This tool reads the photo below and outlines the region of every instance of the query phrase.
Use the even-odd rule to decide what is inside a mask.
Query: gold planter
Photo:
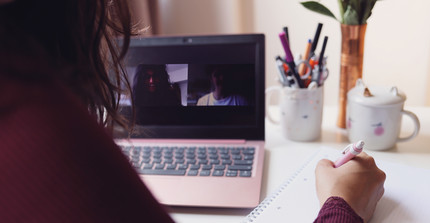
[[[367,24],[359,25],[349,25],[341,24],[342,43],[341,52],[341,61],[339,95],[339,111],[337,123],[337,127],[346,128],[346,113],[347,97],[347,93],[350,89],[354,87],[357,79],[362,77],[363,58],[364,52],[364,45],[365,35]]]

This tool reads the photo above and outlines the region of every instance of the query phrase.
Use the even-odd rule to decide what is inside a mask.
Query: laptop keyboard
[[[170,147],[148,146],[138,147],[140,146],[121,146],[122,152],[128,157],[130,162],[139,174],[148,175],[167,175],[188,176],[241,177],[252,177],[252,166],[254,161],[255,147]]]

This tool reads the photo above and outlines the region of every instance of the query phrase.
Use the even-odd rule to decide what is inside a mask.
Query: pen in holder
[[[329,72],[327,67],[326,64],[327,57],[325,57],[323,61],[322,65],[318,64],[314,65],[314,68],[312,69],[311,82],[314,81],[320,86],[324,84],[325,80],[328,78]]]

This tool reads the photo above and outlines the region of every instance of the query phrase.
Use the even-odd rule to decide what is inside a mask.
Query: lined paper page
[[[430,218],[430,210],[428,207],[430,204],[430,170],[411,167],[409,166],[377,160],[377,166],[387,174],[387,178],[385,184],[385,193],[378,204],[373,217],[370,222],[373,223],[386,222],[394,223],[399,222],[428,222]],[[318,214],[319,206],[315,188],[315,167],[319,160],[324,158],[332,160],[336,160],[340,155],[339,150],[328,148],[324,148],[314,155],[292,176],[285,181],[278,190],[263,201],[261,205],[248,215],[244,221],[249,222],[313,222]]]

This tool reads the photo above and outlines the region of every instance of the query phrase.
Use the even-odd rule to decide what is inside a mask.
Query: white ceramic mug
[[[268,118],[272,123],[281,125],[283,135],[290,140],[299,141],[312,141],[318,139],[321,134],[322,115],[323,107],[323,87],[308,89],[305,88],[297,89],[289,87],[271,87],[266,90],[266,94],[267,98],[266,103],[266,109],[271,98],[274,93],[280,93],[279,106],[281,114],[280,121],[274,119],[267,110],[266,113]]]
[[[395,87],[372,86],[366,87],[362,81],[358,79],[356,86],[348,92],[347,114],[346,119],[348,136],[351,143],[360,140],[365,140],[365,149],[376,150],[385,150],[394,147],[396,143],[410,140],[418,134],[420,126],[419,120],[415,114],[409,111],[405,111],[403,108],[406,98],[405,94]],[[403,138],[399,137],[401,130],[402,117],[405,115],[410,118],[414,124],[414,131],[408,136]]]

